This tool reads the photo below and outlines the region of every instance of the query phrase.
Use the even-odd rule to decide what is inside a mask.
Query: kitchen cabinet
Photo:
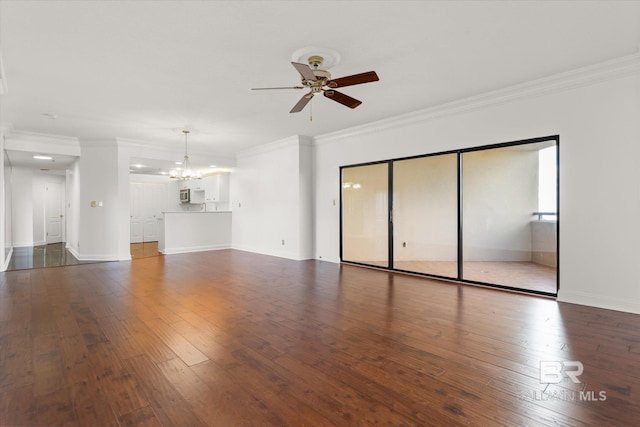
[[[179,187],[181,189],[190,189],[190,204],[196,204],[209,203],[228,202],[229,198],[229,173],[210,175],[200,180],[185,181],[181,181]]]
[[[203,181],[205,193],[205,202],[225,202],[229,200],[229,176],[228,172],[223,174],[218,174],[207,177]]]
[[[200,180],[187,180],[179,182],[179,190],[189,189],[189,203],[194,204],[201,204],[205,202],[205,184],[203,183],[207,178]]]
[[[205,191],[206,186],[205,186],[204,182],[205,182],[207,178],[202,178],[204,179],[190,181],[190,188],[192,191]]]
[[[205,191],[203,188],[197,187],[199,188],[191,188],[190,191],[190,203],[195,204],[201,204],[205,202]]]

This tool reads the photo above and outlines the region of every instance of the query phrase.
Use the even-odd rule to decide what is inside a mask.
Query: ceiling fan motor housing
[[[303,84],[312,87],[319,86],[321,87],[324,83],[326,81],[331,79],[331,75],[329,71],[320,68],[324,61],[324,57],[317,55],[313,55],[308,58],[308,62],[311,69],[317,80],[321,82],[315,81],[309,81],[303,77],[302,80]]]

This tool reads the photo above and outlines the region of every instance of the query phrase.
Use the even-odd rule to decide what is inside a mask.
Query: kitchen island
[[[231,211],[214,211],[206,212],[202,211],[196,212],[180,211],[182,212],[163,212],[162,225],[160,226],[158,250],[165,255],[170,254],[193,252],[231,248]]]

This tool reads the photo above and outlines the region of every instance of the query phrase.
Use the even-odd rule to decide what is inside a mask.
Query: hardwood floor
[[[26,247],[14,248],[10,261],[7,268],[7,271],[39,268],[64,266],[89,263],[102,262],[104,261],[79,261],[69,250],[65,249],[65,243],[55,243],[54,244]],[[136,259],[162,255],[158,250],[158,242],[134,243],[130,244],[131,255],[132,259]]]
[[[70,251],[65,248],[65,243],[52,243],[52,244],[24,247],[20,247],[14,248],[8,265],[6,270],[16,270],[38,268],[67,265],[74,265],[82,263]]]
[[[640,419],[640,316],[556,302],[552,300],[319,261],[300,262],[230,250],[223,250],[138,259],[131,262],[103,263],[0,273],[0,425],[326,426],[385,425],[412,426],[502,425],[507,426],[539,425],[632,426]],[[540,361],[580,361],[585,368],[577,383],[542,384],[539,371]]]
[[[132,259],[136,259],[163,255],[158,251],[158,242],[156,241],[154,242],[132,243],[130,245],[130,251]]]

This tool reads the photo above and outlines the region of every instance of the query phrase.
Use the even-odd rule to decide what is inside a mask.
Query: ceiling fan
[[[317,55],[313,55],[308,58],[309,65],[292,61],[291,63],[301,75],[301,82],[302,86],[280,87],[252,88],[252,90],[302,89],[308,88],[310,90],[295,104],[290,113],[301,112],[314,95],[321,93],[327,98],[353,109],[360,105],[363,102],[342,93],[333,89],[337,88],[378,81],[379,79],[375,71],[366,72],[333,79],[328,71],[320,68],[324,61],[324,57]]]

